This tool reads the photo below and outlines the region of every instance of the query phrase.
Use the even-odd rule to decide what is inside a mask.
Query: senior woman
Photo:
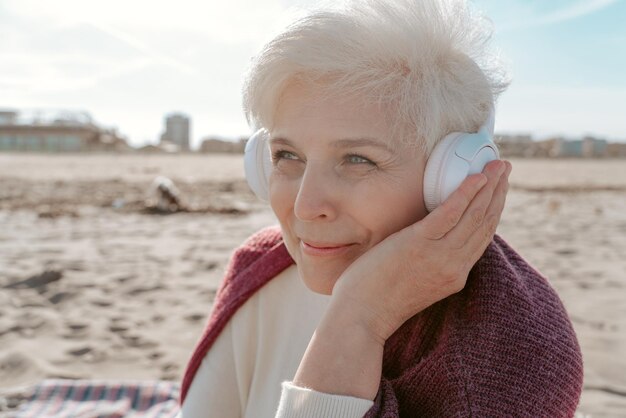
[[[582,381],[582,362],[576,337],[561,302],[545,279],[494,232],[504,205],[511,165],[494,157],[478,163],[483,170],[457,180],[460,186],[433,199],[429,178],[445,164],[449,148],[460,157],[492,130],[493,102],[506,85],[501,71],[487,55],[485,23],[460,1],[354,1],[343,8],[316,12],[294,23],[264,48],[252,65],[244,91],[244,104],[250,123],[256,128],[261,160],[249,180],[259,194],[264,190],[281,227],[261,230],[235,251],[205,330],[188,365],[182,388],[181,417],[258,417],[535,416],[573,416],[579,398]],[[270,178],[262,178],[267,163]]]

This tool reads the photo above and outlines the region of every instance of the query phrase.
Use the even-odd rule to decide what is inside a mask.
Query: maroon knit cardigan
[[[463,290],[438,302],[405,322],[386,342],[384,351],[383,374],[376,399],[365,417],[494,417],[498,416],[541,417],[570,417],[574,415],[581,393],[583,374],[582,357],[575,333],[560,299],[544,277],[535,270],[497,234],[482,256],[472,269]],[[236,311],[250,296],[293,262],[284,245],[279,227],[271,227],[256,233],[234,252],[223,282],[218,290],[212,314],[189,362],[182,382],[181,405],[204,357],[224,327]]]

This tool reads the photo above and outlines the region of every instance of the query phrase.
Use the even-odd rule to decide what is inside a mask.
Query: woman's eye
[[[272,159],[274,163],[278,163],[281,160],[297,160],[298,158],[296,155],[291,152],[284,150],[276,150],[272,155]]]
[[[376,165],[372,161],[366,158],[359,155],[352,154],[347,156],[347,161],[352,164],[363,164]]]

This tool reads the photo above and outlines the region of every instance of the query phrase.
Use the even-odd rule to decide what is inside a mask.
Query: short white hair
[[[418,146],[428,156],[439,140],[453,131],[475,132],[486,119],[499,94],[507,88],[508,79],[498,57],[489,50],[488,45],[492,32],[491,21],[468,7],[465,0],[353,0],[338,8],[317,10],[297,20],[267,44],[253,61],[246,78],[243,90],[243,104],[248,122],[255,130],[262,127],[271,130],[276,110],[283,92],[290,82],[316,83],[324,94],[341,96],[355,95],[367,102],[381,104],[393,128],[393,136]]]

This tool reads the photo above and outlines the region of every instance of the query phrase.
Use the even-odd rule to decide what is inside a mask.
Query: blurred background
[[[164,116],[173,112],[183,113],[190,121],[189,147],[196,150],[208,136],[234,140],[249,133],[240,105],[242,75],[255,52],[281,27],[304,10],[322,2],[298,0],[273,0],[214,2],[182,0],[175,3],[113,0],[107,2],[70,0],[43,2],[36,0],[1,0],[0,5],[0,106],[6,110],[34,112],[48,110],[88,113],[100,126],[114,128],[133,147],[159,143],[164,130]],[[626,95],[626,52],[626,2],[619,0],[557,0],[549,2],[534,0],[473,0],[475,7],[493,21],[495,31],[493,45],[500,50],[513,78],[511,86],[498,103],[497,128],[498,132],[543,139],[554,137],[577,139],[587,136],[614,141],[626,141],[626,122],[622,110]]]
[[[77,1],[0,0],[0,388],[10,388],[52,377],[179,380],[202,328],[232,249],[258,228],[275,222],[270,209],[252,196],[243,177],[242,152],[250,132],[241,109],[241,80],[253,55],[287,22],[322,2],[294,0],[148,2],[141,0]],[[498,232],[554,285],[571,316],[585,357],[585,385],[579,414],[594,417],[626,416],[626,221],[626,0],[475,0],[470,2],[494,22],[493,44],[508,67],[513,82],[497,103],[496,136],[503,157],[512,160],[511,190]],[[0,396],[0,412],[10,404],[15,406],[15,399]]]

